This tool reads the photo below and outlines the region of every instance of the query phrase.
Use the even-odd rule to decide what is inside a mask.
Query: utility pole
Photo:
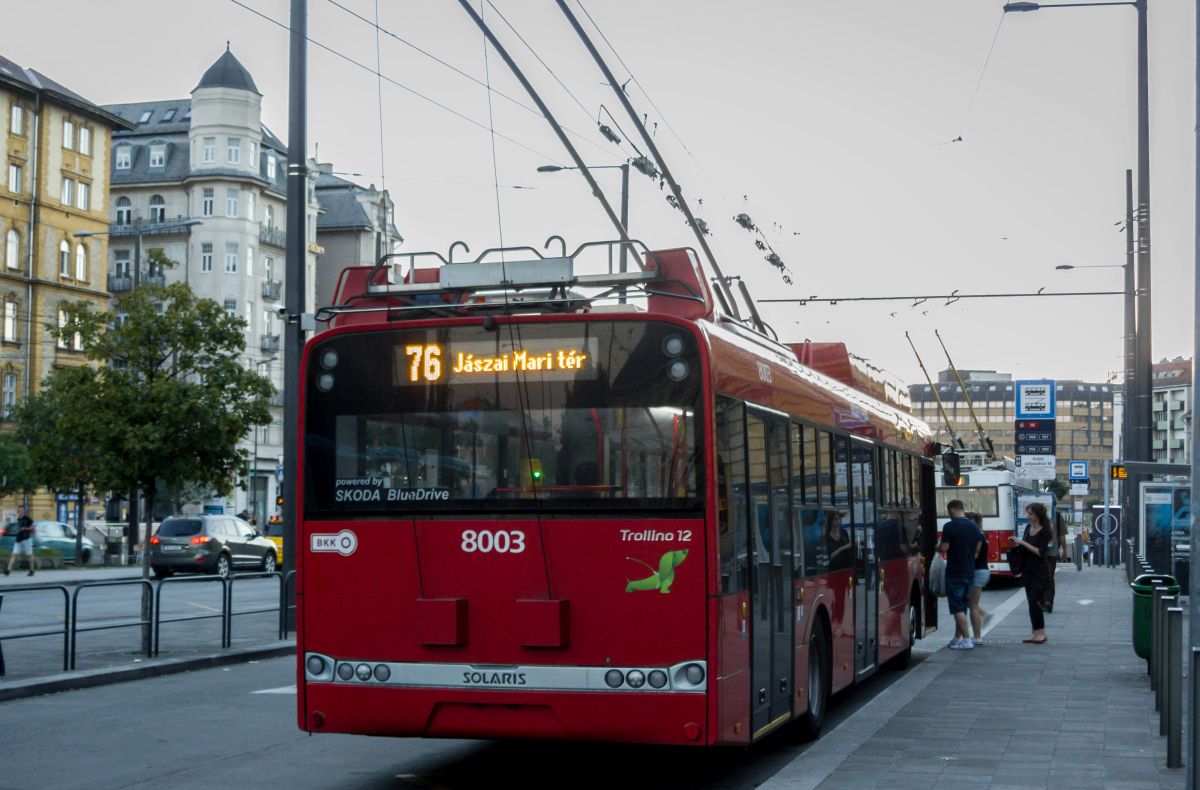
[[[1133,423],[1134,435],[1131,450],[1133,459],[1148,462],[1153,460],[1152,443],[1152,373],[1151,268],[1150,183],[1148,79],[1147,0],[1136,0],[1134,4],[1137,14],[1137,42],[1138,116],[1137,135],[1138,153],[1137,220],[1138,228],[1137,251],[1137,298],[1136,355],[1134,382]],[[1133,475],[1129,481],[1131,509],[1130,517],[1141,518],[1140,484],[1147,475]]]
[[[299,419],[300,361],[305,339],[301,318],[306,308],[305,260],[307,239],[306,94],[307,0],[291,0],[290,15],[289,115],[287,189],[286,283],[284,299],[287,315],[283,330],[284,457],[283,506],[284,575],[296,567],[297,542],[298,440]],[[288,628],[294,627],[293,601],[295,588],[285,584],[285,590],[290,590],[284,603]]]
[[[1134,417],[1133,404],[1137,378],[1136,353],[1137,324],[1136,319],[1135,238],[1134,230],[1136,221],[1133,192],[1133,171],[1126,168],[1126,262],[1124,268],[1124,287],[1126,294],[1124,298],[1124,375],[1121,455],[1128,458],[1133,452]],[[1131,494],[1132,488],[1127,481],[1120,481],[1121,520],[1123,537],[1138,540],[1138,531],[1134,527],[1136,516],[1133,510]],[[1144,548],[1139,545],[1136,550],[1140,551]]]
[[[1190,513],[1189,629],[1190,649],[1187,653],[1189,709],[1188,722],[1185,730],[1187,737],[1185,764],[1187,771],[1186,787],[1190,790],[1200,790],[1200,728],[1200,680],[1196,677],[1200,668],[1200,568],[1200,532],[1195,504]],[[1200,389],[1197,385],[1197,360],[1200,353],[1200,159],[1196,158],[1195,187],[1196,195],[1194,223],[1195,242],[1194,255],[1194,269],[1195,279],[1194,318],[1191,402],[1190,408],[1193,419],[1190,441],[1191,490],[1193,499],[1200,490],[1200,426],[1196,422],[1196,415],[1200,413]],[[1196,37],[1197,41],[1196,86],[1200,91],[1200,0],[1196,1]],[[1194,151],[1200,157],[1200,94],[1197,98]]]

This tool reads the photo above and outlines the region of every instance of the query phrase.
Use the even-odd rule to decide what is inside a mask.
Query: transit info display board
[[[1025,480],[1050,480],[1056,477],[1056,389],[1054,380],[1023,380],[1014,382],[1015,404],[1014,434],[1017,478]]]

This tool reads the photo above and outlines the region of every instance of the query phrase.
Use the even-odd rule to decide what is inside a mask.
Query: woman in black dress
[[[1016,545],[1023,547],[1026,553],[1025,560],[1021,568],[1022,577],[1027,599],[1033,635],[1023,642],[1034,644],[1041,644],[1047,641],[1042,604],[1049,579],[1049,572],[1045,557],[1045,551],[1052,539],[1053,530],[1045,506],[1038,502],[1033,502],[1024,510],[1029,522],[1025,530],[1023,539],[1014,539]]]

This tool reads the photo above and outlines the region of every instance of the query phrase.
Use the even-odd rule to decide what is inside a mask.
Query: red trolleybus
[[[923,423],[800,365],[793,352],[733,317],[689,249],[637,253],[637,271],[587,276],[576,273],[574,256],[506,262],[483,260],[412,269],[395,285],[386,266],[350,268],[342,274],[331,326],[308,343],[303,361],[301,491],[297,560],[299,725],[305,731],[461,738],[555,738],[671,744],[747,744],[796,718],[809,736],[818,733],[830,695],[890,662],[904,665],[923,624],[919,533],[932,536],[932,465],[918,455],[927,433]]]
[[[956,499],[963,501],[967,511],[981,513],[984,523],[983,528],[988,544],[988,564],[993,576],[1012,577],[1006,558],[1009,538],[1018,534],[1019,523],[1018,513],[1023,510],[1020,499],[1033,491],[1018,480],[1011,459],[989,461],[984,452],[961,452],[960,475],[957,485],[951,485],[941,475],[937,475],[936,504],[939,532],[948,521],[946,503]]]

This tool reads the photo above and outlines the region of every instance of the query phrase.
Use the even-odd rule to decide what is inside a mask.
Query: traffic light
[[[958,453],[952,451],[942,454],[943,484],[947,486],[956,486],[960,485],[962,480],[961,469],[961,460]]]
[[[1110,479],[1117,480],[1127,480],[1127,471],[1125,465],[1114,463],[1110,469]]]

